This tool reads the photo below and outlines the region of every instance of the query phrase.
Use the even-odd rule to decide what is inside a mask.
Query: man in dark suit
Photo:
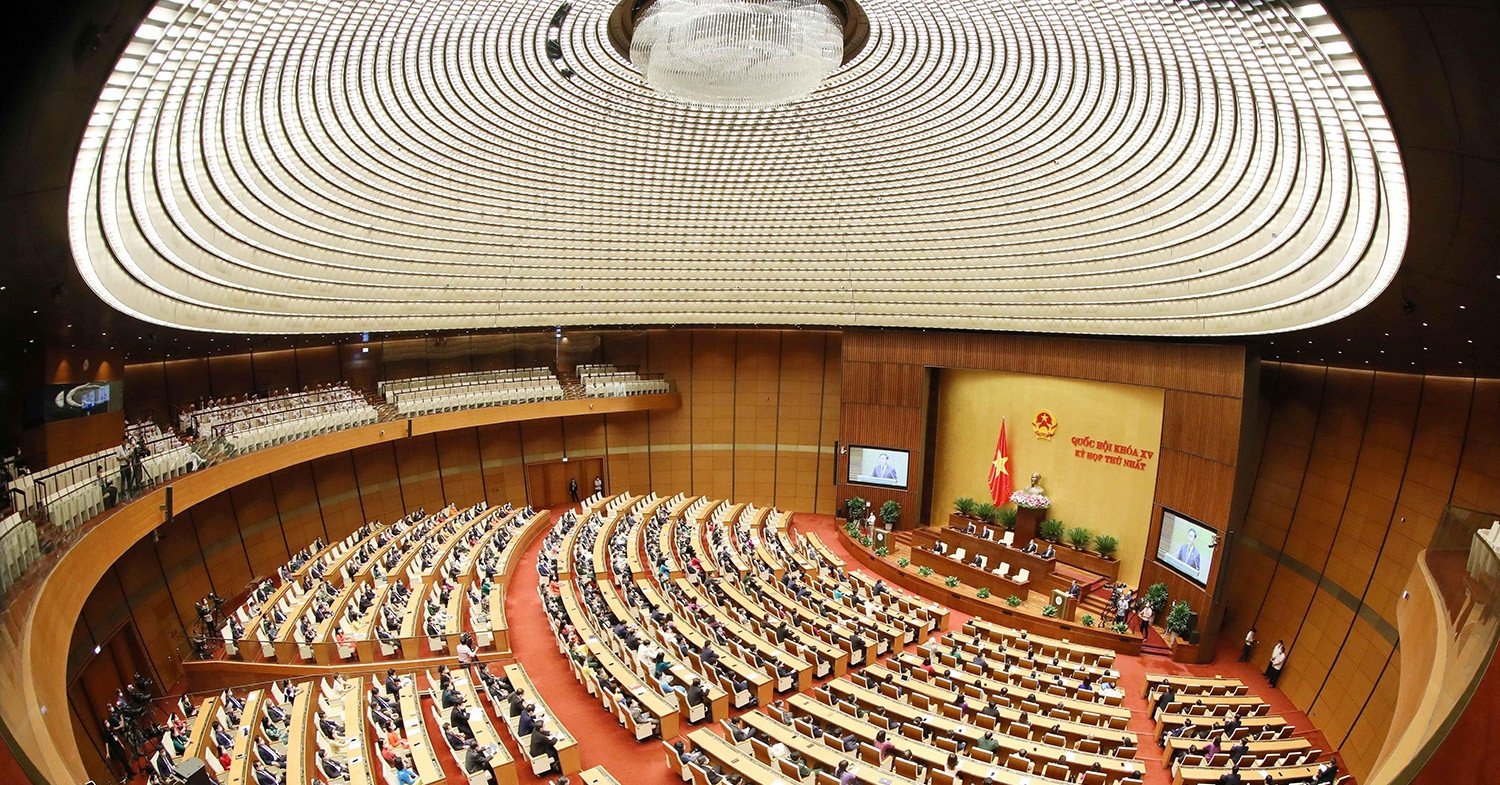
[[[450,715],[450,723],[454,729],[460,733],[467,739],[473,739],[474,737],[469,718],[467,708],[462,705],[453,706]]]
[[[1239,772],[1239,766],[1236,764],[1227,772],[1220,776],[1218,781],[1219,785],[1243,785],[1243,779]]]
[[[557,757],[556,743],[547,731],[539,728],[531,737],[531,741],[528,752],[532,759],[548,757],[556,761]]]
[[[686,691],[686,699],[690,705],[702,705],[706,700],[706,691],[703,686],[701,679],[694,679]]]

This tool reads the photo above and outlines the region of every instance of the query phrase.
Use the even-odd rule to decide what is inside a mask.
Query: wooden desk
[[[1085,739],[1096,739],[1110,755],[1090,756],[1086,753],[1075,753],[1075,758],[1085,759],[1085,763],[1093,762],[1095,756],[1107,769],[1120,758],[1115,754],[1122,748],[1134,746],[1137,738],[1133,732],[1032,713],[1030,725],[1055,728],[1055,732],[1072,743]],[[941,706],[951,706],[957,702],[959,694],[932,683],[911,679],[904,681],[895,680],[893,673],[882,666],[873,666],[868,675],[885,681],[905,695],[921,695]],[[1021,712],[1011,706],[999,706],[998,717],[1007,723],[1019,722]],[[1035,748],[1052,746],[1028,740],[1023,742]],[[1055,757],[1061,757],[1061,748],[1056,748]]]
[[[685,579],[680,578],[673,582],[690,597],[696,599],[700,607],[720,621],[725,631],[745,646],[752,648],[768,665],[769,673],[774,673],[776,664],[783,664],[794,671],[796,691],[810,689],[813,679],[813,665],[805,660],[776,645],[772,641],[741,625],[739,621],[726,613],[698,590],[696,586]],[[685,618],[689,615],[679,606],[678,611]],[[761,705],[766,705],[767,701],[762,701]]]
[[[1315,775],[1320,764],[1315,763],[1300,766],[1248,769],[1242,769],[1241,773],[1246,783],[1260,784],[1268,774],[1274,783],[1307,782]],[[1174,785],[1207,785],[1218,782],[1220,777],[1229,769],[1210,767],[1181,767],[1173,780]]]
[[[504,672],[512,686],[523,691],[536,706],[538,712],[548,720],[546,727],[550,729],[556,743],[559,766],[562,774],[569,775],[577,773],[581,768],[580,757],[577,740],[566,728],[547,705],[519,662],[505,665]]]
[[[1184,725],[1190,719],[1197,728],[1206,728],[1217,723],[1220,718],[1214,718],[1183,714],[1168,714],[1164,712],[1158,715],[1155,725],[1153,738],[1160,739],[1165,731]],[[1266,730],[1276,730],[1288,724],[1278,715],[1241,718],[1241,725],[1232,737],[1236,739]]]
[[[469,707],[477,710],[478,722],[470,721],[476,743],[481,749],[490,748],[496,750],[487,761],[495,779],[495,785],[517,785],[517,770],[514,760],[502,742],[488,714],[484,712],[474,685],[470,683],[470,672],[465,670],[450,670],[455,690],[463,697]],[[426,675],[430,691],[435,695],[440,694],[430,672]],[[502,707],[496,706],[497,713],[503,711]],[[462,757],[459,762],[462,768]]]
[[[983,736],[984,730],[974,725],[935,714],[902,701],[862,687],[846,680],[829,683],[831,693],[894,719],[916,725],[926,723],[945,736],[964,739],[971,747]],[[1107,770],[1124,777],[1127,773],[1143,772],[1144,768],[1138,761],[1107,755],[1097,755],[1012,736],[997,730],[994,734],[1000,749],[1007,754],[1023,749],[1038,763],[1051,762],[1067,766],[1074,776],[1096,762]],[[1010,722],[1018,721],[1019,712],[1002,710],[1001,717]],[[1130,741],[1134,743],[1134,736],[1130,734]],[[997,756],[1004,757],[997,751]]]
[[[788,705],[795,715],[816,719],[825,725],[853,732],[862,742],[873,745],[876,735],[883,729],[866,721],[841,712],[806,695],[796,695],[788,699]],[[1038,774],[1032,775],[1004,768],[998,763],[987,763],[965,755],[959,755],[959,773],[963,776],[961,781],[982,782],[986,776],[994,777],[994,782],[1015,785],[1050,783],[1061,782]],[[949,752],[935,745],[909,738],[897,732],[886,730],[887,738],[906,758],[913,759],[929,770],[943,770],[947,763]]]
[[[1072,642],[1066,639],[1054,638],[1044,635],[1034,634],[974,617],[963,626],[963,632],[977,638],[997,639],[1016,647],[1028,642],[1035,645],[1042,653],[1107,668],[1112,667],[1117,653],[1113,650]]]
[[[1114,730],[1124,730],[1131,717],[1130,711],[1122,706],[1117,706],[1071,697],[1054,695],[1042,690],[1029,688],[1017,682],[973,674],[967,671],[943,668],[934,675],[980,691],[991,701],[997,700],[1001,689],[1006,689],[1008,697],[1014,700],[1029,700],[1041,706],[1044,711],[1055,708],[1067,711],[1074,721],[1084,722],[1079,718],[1085,714],[1093,714],[1108,722]],[[923,668],[924,659],[912,652],[902,652],[888,662],[888,666],[894,666],[920,680],[929,680],[934,676],[929,676]]]
[[[374,785],[375,781],[368,757],[373,748],[367,743],[368,726],[366,708],[366,693],[362,686],[365,681],[361,678],[350,681],[351,688],[347,688],[342,698],[344,711],[343,722],[346,734],[347,760],[350,785]]]
[[[260,710],[263,697],[262,691],[256,689],[246,697],[240,725],[235,736],[230,766],[226,767],[224,785],[243,785],[252,782],[251,767],[253,760],[253,741],[260,725]]]
[[[707,728],[700,728],[688,734],[687,738],[692,748],[700,751],[712,761],[723,767],[726,771],[738,774],[753,785],[775,785],[785,782],[779,773],[743,752],[726,740]]]
[[[918,568],[926,567],[932,569],[934,575],[944,577],[955,576],[964,585],[975,589],[982,588],[989,589],[994,596],[1002,599],[1013,595],[1024,601],[1028,598],[1031,586],[1035,581],[1028,580],[1026,584],[1018,584],[1008,576],[1003,577],[978,568],[966,562],[960,562],[918,546],[914,541],[909,557],[911,566]]]
[[[1293,737],[1293,738],[1262,741],[1248,741],[1246,757],[1251,758],[1267,754],[1283,754],[1311,749],[1311,743],[1306,737]],[[1164,765],[1171,760],[1176,752],[1187,752],[1192,748],[1205,746],[1207,739],[1187,739],[1179,737],[1167,738],[1163,761]],[[1227,752],[1228,746],[1221,743],[1221,753]],[[1254,778],[1246,777],[1247,783],[1254,785]]]
[[[780,741],[816,768],[823,768],[831,772],[842,762],[848,762],[855,770],[857,781],[871,785],[920,785],[917,781],[861,761],[857,758],[800,734],[794,729],[761,712],[753,712],[740,718],[746,725],[776,741]]]
[[[189,739],[184,751],[184,757],[191,758],[203,758],[219,702],[219,695],[214,693],[200,703],[189,727]]]
[[[421,704],[416,688],[414,674],[406,674],[401,677],[400,702],[404,734],[409,747],[414,768],[422,785],[435,785],[446,780],[434,746],[428,736]]]
[[[616,617],[645,631],[645,625],[636,622],[635,618],[619,596],[611,582],[606,579],[598,582],[597,586],[605,602]],[[713,681],[703,678],[708,704],[708,716],[710,720],[717,721],[727,717],[729,712],[729,695]],[[673,677],[677,683],[685,688],[695,679],[699,679],[703,677],[680,661],[669,660]],[[676,696],[668,694],[667,699],[676,700]],[[679,700],[679,710],[685,704]]]
[[[620,785],[619,781],[602,766],[597,766],[581,771],[578,776],[583,785]]]
[[[987,556],[991,570],[1002,561],[1011,563],[1012,570],[1029,569],[1034,582],[1049,584],[1045,588],[1057,587],[1067,589],[1072,582],[1056,574],[1057,558],[1045,558],[1039,554],[1030,554],[1019,548],[1004,545],[1000,542],[952,528],[940,528],[935,530],[918,530],[918,534],[929,532],[947,545],[950,551],[955,547],[966,548],[966,559],[978,554]]]
[[[1223,688],[1237,691],[1249,689],[1242,681],[1236,678],[1214,677],[1193,677],[1162,674],[1147,674],[1142,695],[1147,697],[1155,689],[1170,683],[1181,693],[1196,694],[1218,688]]]
[[[317,687],[317,681],[307,681],[297,685],[297,692],[292,704],[287,725],[287,746],[286,751],[287,763],[285,771],[286,783],[312,782],[313,778],[308,775],[315,767],[314,752],[317,747],[312,735],[316,730],[312,721],[312,708],[314,704],[312,693]]]
[[[677,706],[668,704],[662,696],[646,686],[635,672],[625,665],[604,642],[599,639],[591,618],[579,607],[571,581],[562,581],[560,596],[569,620],[583,638],[586,650],[597,658],[606,674],[657,719],[661,737],[666,740],[676,737],[679,733],[680,721]]]

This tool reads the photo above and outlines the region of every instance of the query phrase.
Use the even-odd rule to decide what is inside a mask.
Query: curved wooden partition
[[[6,653],[7,672],[19,699],[0,703],[5,724],[32,768],[31,775],[61,785],[89,779],[75,750],[75,739],[67,701],[67,647],[87,597],[108,569],[136,543],[161,525],[167,486],[161,486],[105,514],[53,565],[31,594],[29,608],[11,610],[24,616]],[[409,436],[492,424],[574,416],[677,408],[681,402],[677,393],[545,402],[451,412],[369,425],[294,441],[238,457],[172,481],[174,511],[182,511],[231,488],[286,468],[340,452],[404,439]]]
[[[1133,635],[1123,635],[1107,630],[1086,627],[1063,620],[1053,619],[1008,607],[1000,596],[984,599],[939,583],[937,578],[925,578],[897,567],[893,563],[875,555],[871,550],[850,538],[842,528],[838,533],[839,540],[849,553],[871,572],[911,592],[977,618],[1084,645],[1111,649],[1122,654],[1140,655],[1141,639]]]

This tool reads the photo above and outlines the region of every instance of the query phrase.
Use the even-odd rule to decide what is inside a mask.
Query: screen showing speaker
[[[1217,542],[1217,533],[1213,528],[1168,509],[1164,509],[1156,557],[1159,561],[1200,586],[1207,583]]]
[[[909,451],[878,447],[850,445],[848,453],[848,482],[902,489],[908,488]]]

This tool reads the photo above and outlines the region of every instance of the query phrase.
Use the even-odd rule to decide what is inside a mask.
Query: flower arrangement
[[[949,576],[944,579],[944,584],[949,588],[954,588],[958,586],[960,582],[959,578],[956,576]]]
[[[906,557],[900,557],[897,561],[898,566],[904,569],[905,568],[910,565],[910,559]]]
[[[1058,610],[1056,606],[1049,603],[1048,605],[1044,606],[1042,612],[1045,617],[1054,618],[1058,615]]]
[[[986,599],[990,597],[992,593],[990,589],[986,587],[981,587],[976,591],[976,596],[981,599]]]
[[[873,539],[868,536],[861,536],[859,539],[860,544],[866,547],[871,547],[873,543]]]
[[[1022,600],[1017,595],[1010,595],[1006,600],[1007,605],[1011,607],[1018,607],[1022,604]]]
[[[1011,494],[1009,501],[1018,507],[1028,509],[1048,509],[1051,505],[1051,501],[1047,496],[1040,494],[1032,493],[1022,490],[1018,490]]]
[[[933,568],[926,566],[920,566],[917,571],[919,576],[926,577],[933,575]]]
[[[880,557],[885,557],[889,555],[889,548],[885,546],[881,546],[875,549],[876,555]]]
[[[1095,617],[1090,614],[1084,614],[1079,621],[1086,627],[1093,627],[1095,622]]]
[[[1112,625],[1112,630],[1119,634],[1125,634],[1129,632],[1129,627],[1126,623],[1120,622]]]

